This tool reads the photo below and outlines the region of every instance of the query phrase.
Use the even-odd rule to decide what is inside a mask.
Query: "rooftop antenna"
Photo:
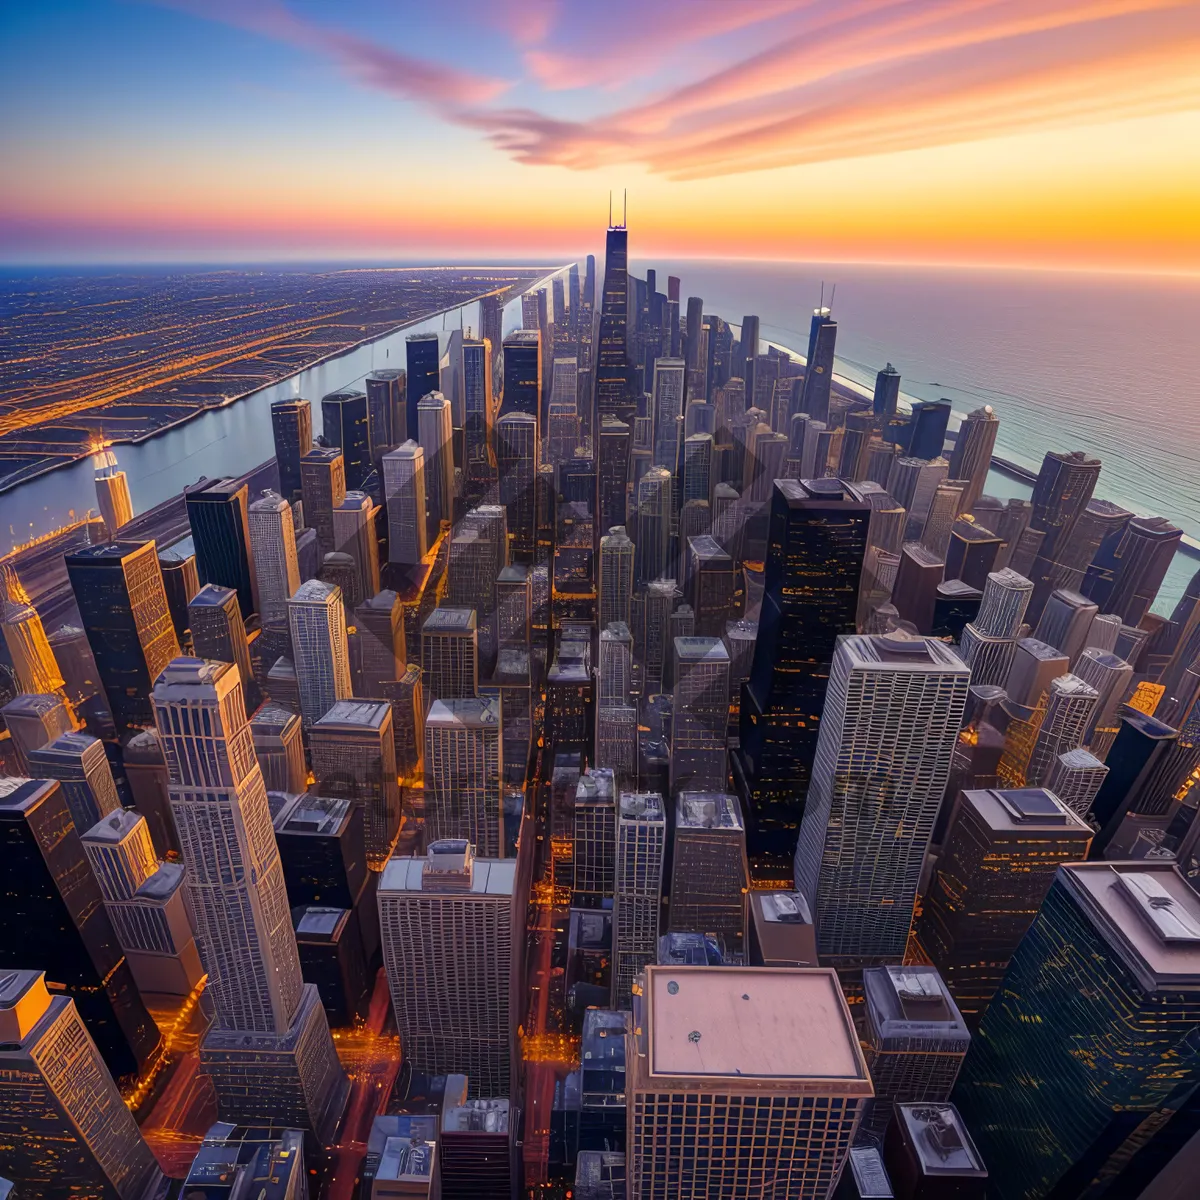
[[[627,229],[627,187],[624,191],[623,206],[623,216],[622,227]]]
[[[832,288],[829,308],[832,315],[832,309],[836,292],[836,283],[834,283]]]
[[[608,224],[611,229],[613,227],[612,214],[612,192],[610,188],[609,203],[609,211]]]
[[[820,294],[819,309],[824,307],[823,293],[824,295],[824,281],[822,281]]]

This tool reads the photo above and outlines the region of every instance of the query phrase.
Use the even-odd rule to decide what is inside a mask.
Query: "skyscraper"
[[[503,340],[503,365],[504,385],[501,409],[502,414],[523,413],[530,415],[538,422],[539,437],[541,433],[543,354],[541,335],[536,328],[513,332]]]
[[[268,792],[298,793],[306,790],[308,785],[308,768],[302,736],[302,724],[299,715],[274,703],[268,703],[260,707],[253,715],[250,722],[255,754]]]
[[[48,992],[44,972],[31,970],[0,971],[0,1170],[20,1184],[20,1197],[45,1200],[65,1194],[111,1197],[115,1200],[154,1200],[164,1179],[162,1173],[70,996]]]
[[[666,833],[666,818],[662,797],[656,793],[626,793],[620,795],[617,808],[613,931],[612,1006],[623,1010],[629,1007],[635,978],[646,965],[656,961]]]
[[[1135,517],[1124,528],[1108,535],[1101,544],[1089,569],[1084,590],[1105,612],[1118,615],[1124,623],[1133,626],[1140,624],[1152,605],[1180,542],[1182,531],[1163,517]]]
[[[495,464],[492,438],[494,413],[493,390],[494,377],[493,358],[496,348],[487,338],[486,330],[483,339],[464,338],[462,344],[462,370],[464,409],[464,437],[463,464],[467,496],[476,501],[480,500],[495,476]]]
[[[134,732],[154,723],[148,694],[160,672],[180,651],[166,598],[154,542],[123,541],[88,547],[64,556],[70,582],[112,716],[119,734]]]
[[[409,335],[406,340],[406,436],[410,439],[418,439],[418,404],[421,399],[440,388],[440,360],[439,339],[436,333]]]
[[[954,1096],[988,1166],[996,1196],[1084,1195],[1141,1145],[1184,1078],[1193,1078],[1196,1067],[1195,1027],[1200,1019],[1200,900],[1170,862],[1068,864],[1060,868],[1035,922],[1017,949],[1000,991],[984,1018],[963,1067]],[[1064,977],[1076,983],[1069,990],[1060,987]]]
[[[377,508],[370,496],[362,491],[348,490],[341,504],[333,509],[333,525],[336,551],[349,555],[353,562],[358,586],[356,595],[347,598],[347,603],[354,608],[380,591],[380,571],[378,542],[375,531],[375,516]]]
[[[829,1195],[844,1162],[863,1106],[873,1093],[868,1070],[834,971],[820,969],[728,968],[647,966],[640,984],[627,1072],[627,1159],[631,1195],[647,1200],[706,1200],[718,1196],[752,1196],[770,1200],[820,1200]]]
[[[367,861],[380,870],[394,849],[401,822],[401,798],[397,777],[392,710],[387,700],[341,699],[309,727],[309,752],[318,795],[347,799],[361,806],[364,814],[364,838]]]
[[[972,684],[1001,685],[1007,680],[1016,648],[1017,636],[1033,589],[1032,583],[1008,567],[987,576],[979,613],[965,628],[961,637],[960,652],[963,660],[972,668]]]
[[[361,488],[372,467],[369,413],[367,393],[356,389],[348,389],[327,394],[321,401],[324,439],[326,445],[336,447],[342,452],[347,488],[353,490]]]
[[[115,810],[81,833],[81,841],[101,893],[110,922],[142,995],[165,994],[188,996],[201,980],[203,971],[184,901],[184,869],[177,862],[160,862],[155,854],[146,819],[131,809]]]
[[[609,527],[608,534],[600,538],[599,575],[599,621],[601,629],[605,629],[613,622],[623,622],[626,626],[630,625],[634,575],[635,547],[623,525]]]
[[[432,544],[440,531],[440,522],[453,522],[454,471],[453,458],[453,436],[450,405],[441,392],[434,391],[421,398],[417,405],[418,435],[423,456],[426,499],[427,535]]]
[[[674,686],[670,781],[672,795],[685,790],[692,792],[722,792],[726,786],[728,773],[726,741],[729,707],[729,655],[721,637],[691,637],[674,638]]]
[[[727,955],[745,955],[746,899],[750,887],[743,823],[737,797],[723,792],[680,792],[676,810],[670,895],[669,930],[718,935]]]
[[[955,446],[950,459],[949,474],[951,478],[968,481],[962,497],[961,511],[969,512],[973,509],[983,491],[990,466],[1000,422],[989,404],[973,411],[961,422],[956,437]]]
[[[232,589],[212,584],[205,584],[189,603],[189,620],[195,657],[232,663],[238,667],[239,674],[246,682],[243,686],[243,693],[249,716],[258,706],[260,696],[252,674],[249,647],[236,593]]]
[[[499,701],[491,699],[435,699],[425,721],[426,841],[435,842],[445,839],[466,839],[489,859],[506,858],[503,822],[502,789],[504,760]]]
[[[897,408],[901,376],[890,362],[877,373],[875,389],[873,395],[873,411],[876,418],[881,418],[885,424],[888,418],[895,415]]]
[[[378,894],[384,961],[398,1031],[414,1069],[435,1074],[460,1071],[467,1075],[472,1096],[510,1095],[513,1082],[528,886],[528,868],[523,858],[501,860],[477,858],[468,842],[456,840],[431,843],[426,857],[393,858],[384,869]]]
[[[243,618],[247,618],[258,609],[257,587],[248,526],[248,486],[231,479],[201,481],[184,492],[189,523],[195,548],[197,569],[202,583],[215,583],[236,591]]]
[[[333,527],[333,511],[344,499],[346,488],[344,461],[341,451],[333,447],[315,446],[301,458],[300,469],[304,522],[317,533],[318,561],[337,547]]]
[[[679,439],[679,419],[683,414],[685,386],[685,363],[683,359],[661,358],[655,360],[652,399],[652,461],[655,466],[667,468],[671,472],[675,471]]]
[[[23,753],[28,769],[36,778],[58,780],[77,832],[82,834],[104,816],[121,808],[120,799],[103,743],[85,732],[65,732],[44,746]]]
[[[762,606],[751,676],[742,692],[740,710],[740,751],[734,758],[734,777],[743,799],[752,872],[758,880],[791,881],[795,847],[809,783],[828,677],[837,638],[855,629],[858,590],[870,516],[870,506],[851,497],[837,480],[775,481]]]
[[[280,493],[289,502],[298,498],[302,489],[300,461],[312,448],[312,417],[310,401],[300,398],[274,401],[271,406],[271,420],[275,453],[279,470]]]
[[[924,858],[946,785],[970,681],[969,670],[952,650],[939,642],[898,633],[884,636],[849,636],[837,644],[809,794],[796,853],[796,886],[805,895],[817,921],[819,954],[826,965],[852,967],[899,961],[903,956]]]
[[[960,793],[954,805],[949,828],[914,931],[921,949],[939,970],[961,1011],[975,1024],[991,1000],[1016,949],[1035,917],[1060,865],[1085,859],[1092,834],[1087,824],[1047,789],[971,789]]]
[[[512,554],[515,561],[532,564],[537,536],[536,479],[538,468],[538,429],[536,417],[528,413],[513,412],[500,417],[496,424],[496,447],[500,501],[506,508],[508,529],[512,536]]]
[[[802,397],[799,411],[806,413],[814,420],[828,423],[837,323],[831,317],[829,308],[821,307],[813,311],[810,328]],[[750,380],[747,376],[748,396],[754,394],[748,390]]]
[[[388,520],[388,554],[390,562],[408,566],[419,564],[427,552],[429,543],[426,504],[424,452],[416,441],[410,439],[383,457],[382,465]]]
[[[160,1035],[137,990],[133,976],[116,939],[96,881],[90,870],[62,788],[56,780],[0,779],[0,855],[4,864],[5,919],[0,926],[0,972],[24,970],[23,963],[36,962],[46,970],[56,988],[74,1000],[81,1016],[115,1078],[130,1081],[157,1060],[163,1050]]]
[[[599,435],[598,510],[599,528],[606,529],[624,525],[627,514],[627,480],[631,435],[629,425],[610,414],[605,414],[601,421]]]
[[[863,1132],[881,1143],[898,1103],[948,1101],[971,1038],[961,1015],[936,968],[922,965],[872,967],[863,971],[866,1058],[876,1094],[863,1121]]]
[[[301,710],[305,727],[310,728],[339,700],[350,698],[352,691],[344,606],[340,589],[317,580],[309,580],[304,583],[289,600],[289,621],[296,674],[300,689]]]
[[[5,566],[3,576],[4,594],[0,598],[0,626],[20,690],[27,694],[52,694],[62,692],[65,684],[52,648],[46,636],[41,619],[14,570]]]
[[[1088,643],[1088,634],[1093,620],[1098,613],[1098,606],[1086,597],[1076,592],[1063,588],[1053,592],[1046,602],[1034,633],[1035,637],[1060,651],[1072,663]]]
[[[662,467],[652,467],[642,477],[637,486],[635,553],[635,581],[642,586],[671,574],[669,559],[672,509],[672,472]]]
[[[625,225],[609,227],[606,236],[606,254],[598,338],[595,361],[595,386],[596,412],[601,422],[605,415],[612,415],[623,421],[630,421],[636,410],[636,398],[631,385],[631,359],[628,346],[628,232]],[[600,421],[592,421],[592,429],[598,425]]]
[[[93,457],[97,467],[94,480],[98,504],[106,529],[109,540],[116,540],[120,529],[134,517],[126,473],[119,469],[115,455],[111,450],[106,450]]]
[[[290,505],[279,493],[268,490],[249,505],[248,523],[250,543],[258,588],[260,617],[263,627],[280,628],[287,624],[287,601],[300,585],[300,579],[295,537],[295,528]],[[296,466],[297,483],[299,479],[299,461]]]
[[[368,374],[364,382],[367,397],[368,427],[372,464],[377,469],[383,454],[405,439],[407,375],[403,369],[376,369]]]
[[[0,714],[10,735],[10,744],[21,770],[28,769],[29,757],[33,752],[49,744],[62,735],[72,732],[76,726],[71,713],[58,694],[29,695],[21,694],[0,708]]]
[[[386,589],[377,593],[356,608],[355,618],[360,638],[360,658],[361,694],[375,698],[384,698],[383,684],[398,679],[403,675],[407,661],[403,609],[396,592]]]
[[[171,775],[171,805],[179,835],[192,913],[215,1020],[199,1046],[202,1067],[213,1079],[221,1118],[238,1122],[274,1122],[312,1131],[318,1140],[327,1142],[345,1104],[349,1085],[338,1062],[316,986],[303,983],[280,861],[261,772],[255,758],[236,666],[178,657],[163,673],[153,691],[155,715]]]
[[[421,652],[422,680],[426,710],[437,700],[470,699],[479,693],[477,618],[473,608],[442,606],[433,610],[424,623],[421,634]]]

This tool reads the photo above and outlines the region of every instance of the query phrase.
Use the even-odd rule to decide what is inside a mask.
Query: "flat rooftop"
[[[313,726],[317,729],[327,729],[335,727],[379,730],[391,712],[391,705],[385,700],[346,699],[337,701]]]
[[[649,1065],[651,1076],[863,1081],[865,1096],[871,1092],[867,1067],[835,972],[831,969],[739,968],[648,966],[645,971],[648,1013]]]
[[[105,815],[94,825],[81,835],[83,840],[90,843],[119,844],[132,833],[143,819],[135,810],[122,808]]]
[[[379,883],[379,894],[427,892],[452,900],[461,897],[465,892],[425,889],[423,883],[427,859],[423,857],[394,857],[386,864]],[[515,888],[517,863],[515,859],[492,859],[474,858],[469,895],[482,896],[511,897]]]
[[[426,620],[422,628],[422,633],[463,633],[473,631],[476,627],[476,613],[474,608],[464,607],[441,606],[433,610]]]
[[[1200,895],[1193,891],[1173,862],[1164,860],[1141,860],[1137,861],[1073,863],[1061,866],[1057,876],[1078,899],[1091,922],[1138,974],[1151,976],[1155,986],[1200,990]]]
[[[738,797],[727,793],[686,791],[680,793],[677,804],[676,829],[712,829],[738,831],[744,829]]]
[[[963,803],[973,806],[991,829],[997,832],[1043,832],[1061,837],[1077,836],[1081,839],[1090,839],[1093,832],[1083,819],[1072,811],[1053,793],[1046,789],[1036,788],[1017,789],[984,789],[968,790],[963,793]]]

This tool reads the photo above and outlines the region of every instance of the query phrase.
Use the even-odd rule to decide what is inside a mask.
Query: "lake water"
[[[1141,514],[1163,514],[1193,538],[1200,538],[1200,369],[1195,350],[1200,322],[1200,279],[895,267],[644,259],[630,265],[639,276],[648,267],[681,277],[683,296],[702,295],[707,310],[739,324],[743,313],[759,314],[762,337],[805,352],[809,316],[820,300],[822,280],[826,305],[836,283],[832,315],[838,320],[837,372],[872,387],[876,372],[889,360],[901,372],[903,393],[918,399],[948,398],[960,414],[990,402],[1000,419],[997,454],[1036,471],[1046,451],[1082,449],[1102,459],[1098,494]],[[1200,562],[1180,554],[1163,587],[1155,610],[1167,612]],[[1028,489],[994,473],[989,487],[1001,495],[1028,495]]]

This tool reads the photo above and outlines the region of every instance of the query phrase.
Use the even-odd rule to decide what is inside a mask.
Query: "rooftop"
[[[385,700],[345,699],[336,702],[314,725],[314,729],[346,728],[380,730],[391,713],[390,703]]]
[[[1030,637],[1021,639],[1017,642],[1017,652],[1024,652],[1039,661],[1047,661],[1059,659],[1066,661],[1066,657],[1057,648],[1035,638]]]
[[[449,897],[467,891],[475,897],[512,897],[516,882],[516,860],[474,858],[468,887],[464,886],[456,890],[437,886],[438,864],[430,862],[430,858],[436,858],[431,849],[430,857],[394,857],[386,864],[379,883],[379,893],[383,898],[388,893],[446,893]],[[428,880],[425,875],[427,866],[431,867]]]
[[[1138,861],[1073,863],[1060,867],[1057,878],[1076,896],[1089,919],[1136,973],[1152,987],[1174,986],[1190,991],[1200,989],[1200,895],[1193,891],[1172,861],[1147,859]]]
[[[474,608],[462,607],[441,606],[431,611],[422,628],[422,633],[464,633],[476,630],[476,613]]]
[[[311,579],[302,583],[290,599],[289,603],[324,605],[331,604],[335,598],[340,599],[340,589],[336,586],[317,579]]]
[[[341,908],[318,906],[305,906],[293,911],[295,935],[309,941],[335,941],[340,930],[349,920],[350,910]]]
[[[456,727],[471,728],[500,727],[500,705],[495,698],[453,698],[433,701],[426,719],[426,727]]]
[[[729,658],[728,651],[720,637],[687,636],[674,638],[674,642],[676,654],[680,661],[695,662],[727,662]]]
[[[963,1018],[936,968],[924,965],[869,967],[863,971],[863,986],[869,1027],[884,1039],[936,1038],[940,1043],[947,1040],[960,1044],[964,1052],[970,1040]]]
[[[736,795],[713,792],[691,792],[685,791],[680,793],[677,804],[676,829],[717,829],[743,831],[744,827],[739,803]]]
[[[231,598],[236,597],[236,593],[233,589],[212,583],[206,583],[201,588],[188,602],[188,607],[226,607],[229,603]]]
[[[655,793],[638,793],[622,792],[619,799],[619,810],[621,819],[627,821],[641,821],[659,823],[666,821],[662,795]]]
[[[145,879],[134,894],[137,898],[160,903],[170,898],[183,885],[185,869],[181,863],[161,862],[155,872]]]
[[[295,713],[277,704],[269,702],[259,707],[252,716],[250,720],[252,732],[262,730],[280,735],[290,727],[300,722],[300,717]]]
[[[268,798],[283,797],[283,802],[273,814],[273,824],[277,833],[297,834],[302,835],[336,836],[351,815],[353,802],[349,799],[328,797],[307,793],[291,795],[271,792]]]
[[[835,971],[827,969],[727,968],[648,966],[645,970],[650,1072],[652,1076],[693,1077],[733,1077],[773,1079],[862,1081],[864,1095],[870,1095],[869,1075]]]
[[[83,840],[90,843],[117,844],[125,840],[138,826],[145,819],[134,810],[121,808],[102,817],[95,825],[81,835]]]
[[[46,745],[29,752],[28,756],[31,762],[43,761],[48,757],[69,757],[75,760],[95,746],[100,746],[99,739],[83,731],[71,731],[62,734]]]
[[[987,1177],[987,1170],[957,1110],[951,1103],[924,1103],[896,1105],[896,1115],[906,1142],[915,1150],[923,1176],[954,1176],[983,1179]]]
[[[1029,832],[1040,831],[1066,837],[1074,835],[1084,839],[1090,839],[1093,831],[1079,816],[1071,811],[1055,794],[1043,788],[1024,788],[1020,789],[990,789],[968,790],[963,792],[963,803],[973,806],[992,830],[998,832]]]

